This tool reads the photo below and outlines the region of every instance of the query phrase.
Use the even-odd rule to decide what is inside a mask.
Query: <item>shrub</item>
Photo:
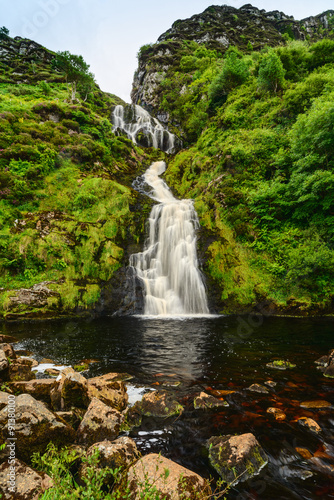
[[[271,91],[276,92],[283,88],[285,71],[281,60],[274,50],[270,50],[267,55],[264,56],[260,64],[258,78],[258,84],[259,88],[267,91]]]

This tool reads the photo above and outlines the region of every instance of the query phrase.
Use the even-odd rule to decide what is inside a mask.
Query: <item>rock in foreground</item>
[[[264,451],[253,434],[249,433],[243,435],[235,436],[228,435],[224,436],[215,436],[209,439],[207,443],[209,451],[209,457],[211,464],[222,478],[224,482],[236,484],[241,481],[245,481],[250,478],[259,473],[262,468],[268,463],[268,459]]]
[[[4,462],[0,467],[0,495],[3,500],[37,500],[42,493],[53,485],[51,478],[45,474],[40,474],[27,466],[18,460],[15,460],[15,477],[12,487],[10,472],[11,473],[9,462]]]
[[[118,435],[120,431],[120,427],[124,420],[124,416],[116,410],[106,405],[101,401],[96,398],[93,398],[77,431],[78,441],[86,445],[90,445],[105,440],[105,439],[113,441]]]

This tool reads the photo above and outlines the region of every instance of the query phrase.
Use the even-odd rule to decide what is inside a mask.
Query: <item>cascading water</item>
[[[129,105],[125,107],[121,105],[116,105],[113,111],[111,119],[114,126],[113,129],[115,132],[119,130],[124,133],[136,144],[158,148],[168,153],[173,153],[175,149],[175,135],[169,132],[157,119],[152,117],[147,111],[138,105]]]
[[[166,169],[165,162],[154,162],[141,178],[141,184],[135,186],[143,191],[147,185],[153,189],[145,193],[160,203],[153,207],[149,219],[149,235],[143,252],[134,254],[130,258],[130,264],[144,285],[145,295],[145,307],[144,314],[149,316],[156,315],[204,315],[209,314],[205,289],[198,267],[195,229],[199,226],[197,215],[191,199],[177,200],[172,194],[165,182],[159,177]]]

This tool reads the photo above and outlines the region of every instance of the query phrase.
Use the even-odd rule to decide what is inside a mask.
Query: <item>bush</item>
[[[274,50],[270,50],[267,55],[264,56],[260,64],[258,78],[258,84],[259,88],[268,91],[276,92],[282,89],[284,84],[284,79],[285,71],[281,60]]]

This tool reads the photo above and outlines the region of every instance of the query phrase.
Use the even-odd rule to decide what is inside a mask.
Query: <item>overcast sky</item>
[[[95,74],[96,80],[102,90],[116,94],[129,103],[133,74],[137,66],[136,54],[142,45],[153,42],[178,19],[184,19],[200,13],[209,6],[226,4],[238,8],[249,2],[236,0],[221,2],[213,0],[170,0],[166,1],[152,0],[0,0],[0,26],[6,26],[10,31],[10,35],[30,38],[50,49],[56,51],[67,50],[74,54],[81,54],[90,66],[90,70]],[[261,9],[282,11],[298,20],[334,8],[333,0],[270,0],[255,0],[249,3]]]

